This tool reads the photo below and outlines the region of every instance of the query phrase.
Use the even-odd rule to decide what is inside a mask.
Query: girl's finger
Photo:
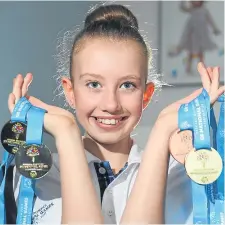
[[[218,99],[220,95],[224,94],[225,90],[225,86],[221,86],[217,91],[217,97]]]
[[[210,77],[207,70],[205,66],[201,61],[199,64],[198,62],[198,71],[200,75],[203,87],[205,89],[209,92],[210,91],[211,83]]]
[[[214,67],[213,69],[212,76],[211,81],[212,79],[211,87],[211,91],[212,93],[216,93],[219,87],[219,83],[220,75],[219,67]]]
[[[225,86],[220,87],[216,92],[214,92],[210,97],[210,101],[211,105],[214,105],[215,103],[222,94],[224,94],[225,90]]]
[[[207,67],[207,69],[206,69],[209,75],[210,81],[212,79],[213,69],[212,67]]]
[[[16,78],[13,78],[13,88],[15,83]]]
[[[21,74],[18,74],[16,78],[15,79],[13,87],[13,92],[12,92],[14,95],[16,99],[15,101],[16,101],[15,103],[21,98],[22,94],[22,92],[23,78]]]
[[[32,81],[33,77],[31,73],[28,73],[24,79],[22,87],[22,96],[26,96],[28,91],[28,88]]]
[[[10,113],[12,113],[15,106],[15,101],[16,99],[14,94],[12,93],[10,93],[8,99],[8,106]]]
[[[43,102],[37,98],[36,98],[32,96],[27,96],[27,97],[31,104],[37,107],[39,107],[46,110],[48,113],[58,115],[63,115],[69,117],[73,120],[74,120],[74,116],[68,111],[64,109],[51,105],[49,105]]]

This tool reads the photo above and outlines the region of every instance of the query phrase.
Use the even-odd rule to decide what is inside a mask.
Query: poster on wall
[[[208,66],[220,66],[221,76],[220,81],[224,83],[224,2],[215,1],[162,1],[161,4],[161,63],[161,70],[164,76],[165,81],[170,84],[200,84],[201,80],[197,70],[197,65],[200,60]]]

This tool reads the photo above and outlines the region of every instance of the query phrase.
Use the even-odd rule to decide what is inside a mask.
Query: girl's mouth
[[[126,116],[118,118],[106,118],[96,117],[92,117],[95,119],[95,123],[101,128],[108,128],[110,129],[119,127],[128,117]]]

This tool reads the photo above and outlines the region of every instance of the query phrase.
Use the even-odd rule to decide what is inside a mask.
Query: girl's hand
[[[213,105],[221,94],[223,94],[225,89],[225,86],[219,87],[220,74],[219,73],[219,67],[210,67],[206,68],[203,63],[199,63],[198,66],[198,71],[201,77],[202,83],[203,88],[208,92],[210,98],[210,102],[212,106]],[[197,90],[188,96],[170,105],[163,110],[160,114],[157,120],[156,124],[162,124],[167,130],[168,128],[170,133],[178,129],[178,111],[181,105],[187,103],[188,103],[194,99],[202,92],[202,88]]]
[[[13,89],[12,93],[9,94],[8,102],[8,106],[11,114],[16,104],[20,98],[25,96],[30,102],[33,105],[40,108],[45,109],[48,113],[45,114],[44,121],[44,127],[51,135],[55,137],[60,136],[63,132],[69,128],[74,127],[79,133],[79,129],[72,113],[68,112],[68,111],[61,108],[55,106],[49,105],[34,97],[28,95],[28,88],[31,83],[32,83],[33,77],[31,73],[28,73],[25,77],[25,78],[20,74],[19,73],[15,79],[14,77],[13,84]]]
[[[29,85],[32,81],[32,74],[29,73],[24,79],[20,74],[14,79],[13,90],[8,99],[8,105],[10,112],[12,112],[18,100],[25,95],[32,105],[45,109],[49,113],[45,113],[44,122],[44,126],[47,131],[55,137],[56,147],[59,154],[60,178],[61,182],[62,204],[62,223],[86,223],[91,220],[93,224],[99,224],[103,223],[103,218],[101,214],[101,210],[93,184],[86,157],[79,129],[73,115],[66,110],[46,104],[38,99],[27,94]],[[75,171],[79,171],[75,176],[71,172],[71,167]]]

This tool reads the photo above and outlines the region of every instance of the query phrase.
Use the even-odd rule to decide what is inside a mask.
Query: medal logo
[[[35,171],[31,171],[30,174],[31,179],[32,178],[36,178],[37,176],[37,172]]]
[[[202,168],[204,168],[205,170],[206,166],[206,162],[207,162],[209,158],[208,154],[205,153],[207,152],[200,152],[197,157],[197,161],[200,161],[202,164]]]
[[[12,153],[15,154],[19,149],[19,148],[15,146],[15,147],[12,148]]]
[[[12,131],[17,134],[16,135],[16,137],[15,135],[16,139],[18,139],[20,134],[24,133],[24,129],[22,125],[19,123],[17,123],[12,126]]]
[[[39,151],[37,147],[32,145],[30,148],[29,147],[26,154],[30,157],[40,156],[38,155],[40,155]]]

